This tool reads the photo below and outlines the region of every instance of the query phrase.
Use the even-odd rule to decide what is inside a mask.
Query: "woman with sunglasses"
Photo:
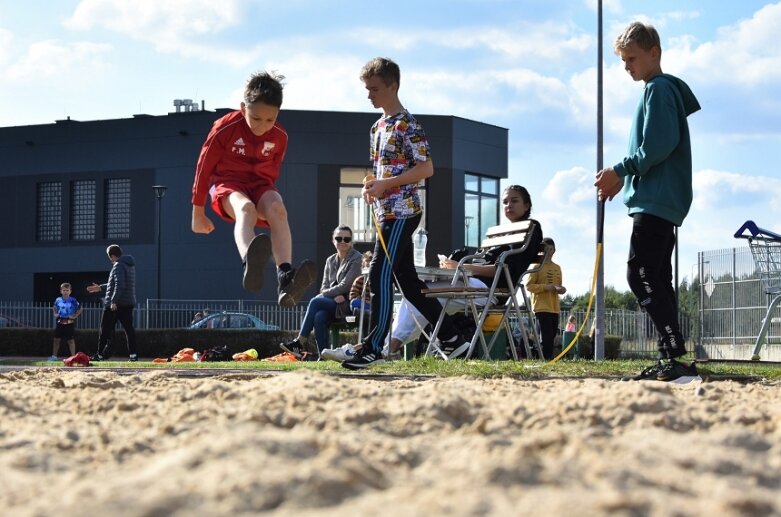
[[[362,254],[353,248],[351,227],[345,225],[341,225],[334,229],[332,241],[337,252],[327,258],[319,294],[310,300],[302,324],[298,337],[291,342],[279,344],[282,349],[292,354],[298,359],[317,358],[312,355],[307,354],[307,342],[309,336],[314,329],[315,338],[319,352],[329,347],[329,326],[335,319],[345,317],[349,312],[349,303],[348,296],[353,282],[361,273]]]

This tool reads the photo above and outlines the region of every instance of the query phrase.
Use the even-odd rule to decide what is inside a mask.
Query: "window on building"
[[[42,182],[37,184],[37,206],[36,241],[62,241],[62,182]]]
[[[79,180],[71,182],[70,229],[70,236],[71,240],[94,240],[96,237],[96,180]]]
[[[340,178],[339,223],[347,225],[352,229],[354,240],[358,242],[374,242],[376,238],[374,223],[371,211],[361,195],[363,180],[371,172],[371,168],[359,168],[343,167],[341,171]],[[423,181],[418,190],[424,210],[421,226],[426,227],[426,191]]]
[[[499,215],[499,179],[472,174],[465,174],[465,218],[464,222],[465,228],[465,246],[479,247],[482,237],[490,226],[498,225]]]
[[[105,226],[105,238],[110,240],[119,239],[130,239],[131,205],[131,180],[128,178],[118,178],[116,179],[107,179],[105,185],[105,202],[104,206]]]

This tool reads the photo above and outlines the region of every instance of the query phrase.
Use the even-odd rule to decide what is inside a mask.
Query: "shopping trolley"
[[[763,320],[751,359],[756,361],[760,359],[759,353],[764,341],[771,322],[771,313],[781,300],[781,235],[758,227],[750,220],[745,222],[733,237],[747,240],[758,272],[761,283],[766,294],[773,297]]]

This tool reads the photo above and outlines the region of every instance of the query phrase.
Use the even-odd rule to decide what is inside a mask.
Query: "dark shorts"
[[[70,340],[74,339],[75,331],[75,324],[71,322],[72,323],[65,324],[58,322],[55,329],[54,333],[54,337],[61,339]]]
[[[231,223],[235,222],[233,218],[226,212],[223,206],[223,202],[232,192],[239,192],[245,194],[256,206],[262,195],[268,191],[277,191],[274,185],[259,177],[257,182],[247,183],[236,181],[222,181],[213,185],[210,190],[211,202],[211,206],[214,212],[224,220]],[[256,224],[257,227],[266,228],[270,228],[266,220],[258,218]]]

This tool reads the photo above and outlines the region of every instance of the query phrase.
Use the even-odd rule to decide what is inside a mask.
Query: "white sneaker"
[[[398,351],[392,354],[387,343],[382,350],[382,354],[383,358],[387,361],[396,361],[401,360],[402,356],[401,351]]]
[[[48,357],[48,361],[50,362],[54,362],[58,361],[58,357],[55,355],[51,355],[53,356]]]
[[[322,360],[331,360],[339,362],[343,362],[348,360],[352,360],[355,356],[357,345],[347,344],[339,348],[335,349],[325,349],[321,352],[320,356]]]

